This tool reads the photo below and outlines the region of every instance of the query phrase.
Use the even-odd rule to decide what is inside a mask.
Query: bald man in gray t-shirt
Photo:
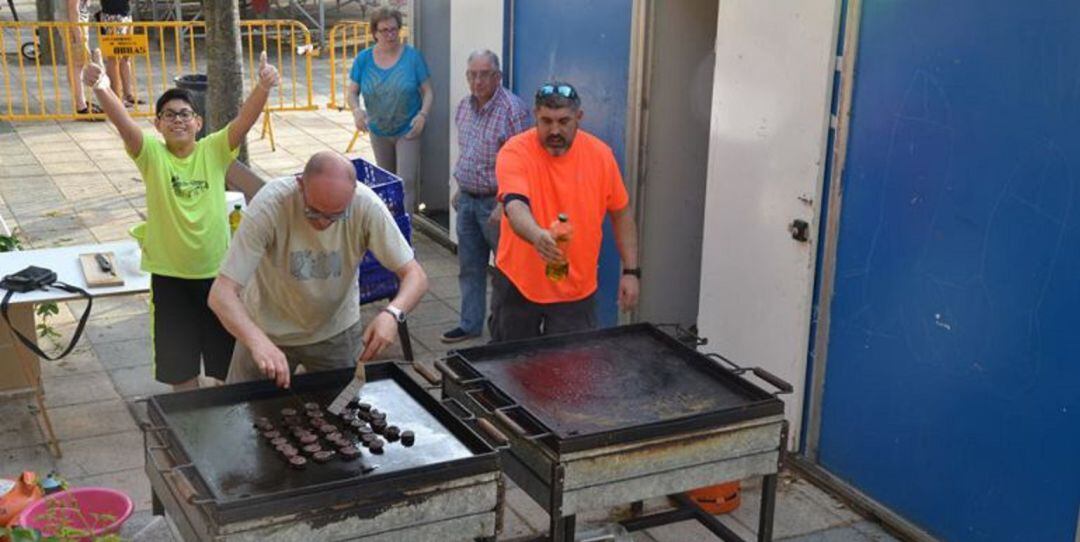
[[[427,289],[427,278],[385,204],[370,188],[356,182],[354,165],[339,153],[323,151],[311,157],[301,177],[268,183],[255,196],[235,236],[209,295],[209,305],[237,341],[228,377],[229,383],[268,377],[284,388],[297,365],[304,365],[307,371],[335,369],[370,360],[396,339],[398,323],[418,302]],[[359,302],[358,265],[369,248],[382,265],[401,279],[398,294],[361,333]]]

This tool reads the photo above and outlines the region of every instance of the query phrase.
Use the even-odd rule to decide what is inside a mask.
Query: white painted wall
[[[452,0],[450,12],[451,43],[450,60],[450,103],[448,104],[451,122],[448,137],[450,144],[450,173],[451,195],[457,190],[456,183],[452,177],[453,168],[456,163],[458,155],[457,131],[453,123],[454,112],[460,100],[469,93],[465,75],[468,54],[477,49],[490,49],[499,55],[501,64],[505,69],[505,60],[502,56],[503,38],[503,21],[504,17],[503,2],[496,2],[489,0]],[[451,207],[450,232],[451,238],[456,242],[455,213]]]
[[[797,392],[784,397],[793,443],[798,442],[801,423],[818,220],[840,1],[792,2],[788,0],[726,0],[719,5],[707,179],[706,204],[698,319],[700,335],[709,339],[709,350],[720,352],[742,365],[763,367],[791,383]],[[795,242],[786,228],[795,217],[810,221],[810,243]]]

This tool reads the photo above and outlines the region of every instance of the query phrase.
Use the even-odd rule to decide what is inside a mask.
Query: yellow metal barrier
[[[173,86],[173,78],[186,73],[206,72],[205,24],[200,21],[187,22],[80,23],[58,22],[0,22],[0,32],[13,37],[13,44],[33,41],[39,54],[27,59],[16,50],[5,50],[7,40],[0,38],[0,74],[3,78],[0,94],[0,120],[11,121],[54,120],[101,118],[101,114],[80,114],[76,112],[77,91],[75,84],[81,86],[78,70],[87,57],[89,48],[100,46],[119,61],[130,61],[133,74],[131,85],[132,93],[137,100],[131,109],[134,116],[153,116],[153,101],[165,90]],[[251,83],[255,84],[258,54],[264,49],[281,74],[281,83],[271,95],[267,107],[268,112],[318,109],[313,97],[311,56],[313,51],[309,30],[299,22],[291,20],[256,20],[241,22],[242,63]],[[264,136],[270,128],[268,114],[264,120]],[[92,102],[92,93],[83,87],[83,95]],[[123,37],[106,37],[120,33]]]
[[[374,41],[369,32],[369,26],[368,22],[352,21],[344,21],[336,24],[330,29],[328,44],[330,52],[330,99],[326,107],[343,111],[349,108],[347,95],[350,82],[350,72],[354,59],[364,49],[372,45]],[[351,153],[360,134],[359,130],[354,130],[353,136],[344,152]],[[400,37],[408,41],[409,36],[407,28],[402,27]]]

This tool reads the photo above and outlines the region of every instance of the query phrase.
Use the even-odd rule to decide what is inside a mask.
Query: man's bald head
[[[327,215],[341,213],[351,205],[355,193],[357,176],[352,162],[339,153],[332,151],[320,151],[312,156],[305,166],[302,179],[306,207]]]

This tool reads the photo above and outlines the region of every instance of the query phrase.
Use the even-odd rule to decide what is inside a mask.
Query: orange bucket
[[[741,488],[739,480],[693,490],[686,495],[705,511],[715,515],[728,513],[738,508],[741,503]]]

